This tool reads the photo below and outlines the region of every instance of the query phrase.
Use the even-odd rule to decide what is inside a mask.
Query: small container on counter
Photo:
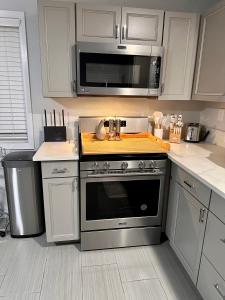
[[[159,138],[162,139],[163,137],[163,129],[161,128],[155,128],[154,131],[154,136]]]
[[[183,123],[182,116],[180,113],[177,117],[177,115],[171,115],[170,127],[169,136],[169,142],[174,143],[179,143],[181,142],[181,138]]]
[[[109,119],[109,125],[108,140],[111,141],[115,141],[115,132],[114,125],[114,121],[113,119]]]

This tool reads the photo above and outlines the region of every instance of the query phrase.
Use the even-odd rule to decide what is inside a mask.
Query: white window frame
[[[11,25],[9,22],[7,25],[7,19],[14,19],[19,20],[20,24],[19,29],[21,48],[21,56],[22,68],[24,83],[23,81],[24,87],[25,107],[26,111],[27,133],[27,137],[28,137],[26,142],[18,140],[0,140],[0,147],[7,149],[34,149],[34,144],[33,121],[31,99],[30,87],[29,72],[28,60],[27,45],[26,31],[25,16],[24,12],[14,11],[10,11],[0,10],[0,20],[6,18],[4,23],[7,27]]]

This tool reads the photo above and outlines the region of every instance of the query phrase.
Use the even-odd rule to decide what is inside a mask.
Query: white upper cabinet
[[[164,11],[160,10],[156,10],[136,8],[126,7],[122,7],[121,42],[124,43],[129,44],[152,45],[157,45],[161,46],[162,38]]]
[[[74,3],[53,1],[38,1],[39,17],[39,24],[40,38],[41,54],[42,72],[43,92],[43,96],[48,97],[70,97],[74,96],[73,87],[75,79],[75,71],[73,68],[73,63],[75,59],[74,55],[75,39],[75,8]]]
[[[165,17],[163,41],[164,51],[163,71],[162,80],[162,95],[158,98],[161,100],[190,100],[191,98],[195,61],[199,26],[199,15],[194,13],[172,12],[166,12]]]
[[[195,84],[193,92],[193,99],[199,100],[218,101],[218,100],[225,101],[225,36],[224,32],[225,28],[225,2],[223,1],[204,16],[202,20],[199,44],[198,55],[196,69]]]
[[[117,6],[98,5],[92,4],[85,4],[77,3],[77,41],[96,42],[110,42],[112,43],[116,41],[120,42],[120,33],[121,11],[121,7]]]
[[[161,45],[162,37],[164,12],[160,10],[156,10],[133,8],[103,5],[87,4],[77,3],[77,41],[94,42],[102,42],[147,45]]]

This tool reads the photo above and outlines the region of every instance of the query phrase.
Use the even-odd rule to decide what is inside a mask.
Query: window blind
[[[0,22],[0,140],[24,140],[28,139],[27,120],[26,105],[25,98],[24,81],[22,60],[21,41],[20,36],[19,19],[16,25],[14,19],[13,26],[8,26],[5,24]]]

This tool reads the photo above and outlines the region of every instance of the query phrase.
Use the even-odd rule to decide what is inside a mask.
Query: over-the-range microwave
[[[153,46],[131,45],[122,45],[91,43],[83,42],[77,44],[77,93],[81,95],[119,95],[124,96],[128,95],[133,96],[158,96],[161,92],[161,82],[160,78],[162,66],[163,47]]]

